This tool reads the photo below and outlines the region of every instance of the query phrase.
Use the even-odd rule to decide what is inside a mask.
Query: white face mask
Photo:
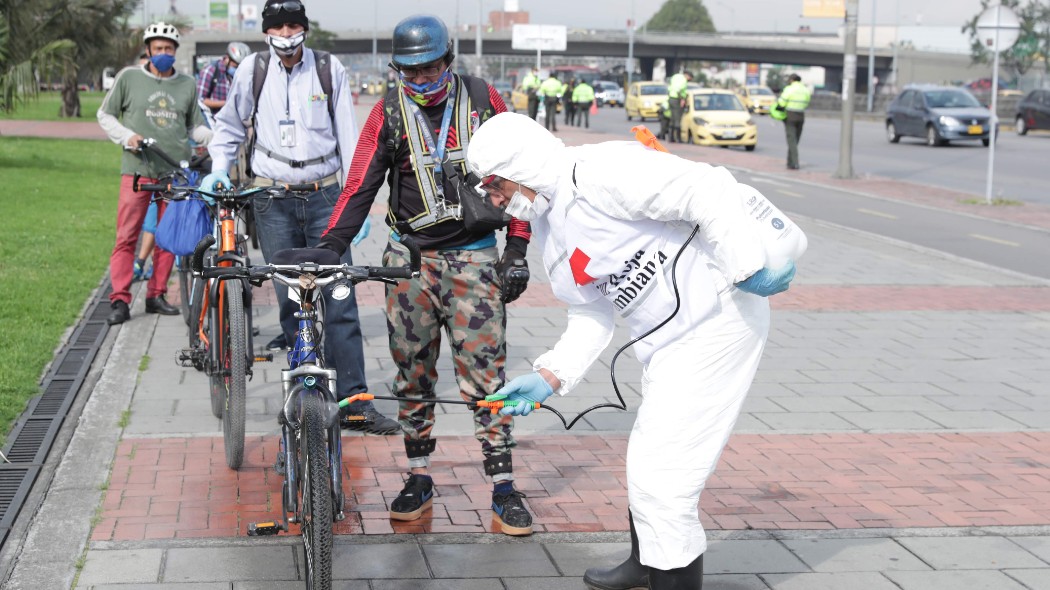
[[[274,48],[277,54],[286,57],[290,57],[294,55],[299,47],[305,41],[306,35],[306,30],[287,38],[273,35],[268,35],[269,44]]]
[[[520,183],[518,188],[512,196],[509,203],[506,208],[506,212],[510,215],[523,221],[532,221],[541,216],[549,208],[549,201],[541,195],[537,194],[531,202],[521,191]]]

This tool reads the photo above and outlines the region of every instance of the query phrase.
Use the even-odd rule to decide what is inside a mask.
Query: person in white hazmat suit
[[[504,413],[524,415],[555,392],[565,396],[576,386],[613,337],[615,313],[625,319],[634,338],[645,334],[670,316],[670,321],[633,346],[644,367],[641,403],[628,445],[627,466],[632,553],[624,563],[610,569],[587,569],[584,582],[596,589],[701,589],[706,537],[698,516],[698,499],[726,444],[757,369],[768,334],[770,315],[767,297],[786,290],[795,273],[794,261],[807,247],[804,233],[751,187],[737,183],[728,170],[690,161],[631,142],[612,142],[569,148],[529,117],[506,112],[492,118],[476,132],[468,149],[468,165],[493,203],[519,219],[528,220],[543,249],[543,260],[555,295],[569,305],[567,328],[553,348],[534,361],[534,372],[514,378],[492,397],[506,395]],[[678,311],[674,282],[682,296]]]

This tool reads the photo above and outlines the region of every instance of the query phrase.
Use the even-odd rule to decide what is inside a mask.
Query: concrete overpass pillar
[[[638,58],[641,74],[641,80],[652,80],[656,59],[657,58]]]

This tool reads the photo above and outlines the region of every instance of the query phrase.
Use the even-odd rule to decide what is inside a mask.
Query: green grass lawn
[[[4,344],[0,360],[0,439],[7,436],[13,421],[21,414],[28,399],[38,394],[42,370],[52,358],[63,332],[74,324],[86,300],[105,272],[114,241],[117,197],[119,189],[120,150],[110,142],[0,137],[0,176],[4,184],[0,200],[0,341]]]
[[[90,92],[80,92],[81,118],[59,118],[58,114],[61,104],[61,93],[56,91],[41,92],[35,99],[30,99],[25,103],[21,103],[11,112],[0,111],[0,119],[19,120],[74,121],[96,121],[96,113],[106,93],[100,91]]]

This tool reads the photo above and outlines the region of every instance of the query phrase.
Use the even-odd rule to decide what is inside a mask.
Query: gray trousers
[[[788,111],[787,116],[784,122],[788,150],[787,159],[787,167],[791,169],[799,169],[798,148],[798,144],[801,139],[804,121],[804,113],[799,111]]]

